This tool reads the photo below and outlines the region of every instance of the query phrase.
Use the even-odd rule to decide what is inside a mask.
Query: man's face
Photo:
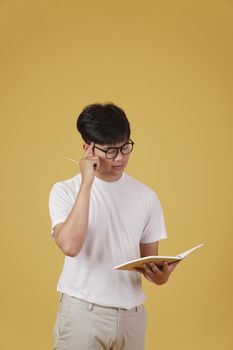
[[[112,178],[116,177],[117,178],[121,176],[128,163],[129,157],[130,154],[124,155],[123,155],[119,149],[118,154],[115,158],[111,159],[107,159],[105,153],[102,151],[96,148],[94,148],[94,153],[93,155],[98,157],[100,162],[99,170],[98,171],[101,176],[107,178]],[[106,144],[105,145],[95,144],[95,146],[104,150],[108,149],[112,147],[120,147],[125,144],[128,140],[125,141],[111,146]],[[87,143],[84,148],[88,147]]]

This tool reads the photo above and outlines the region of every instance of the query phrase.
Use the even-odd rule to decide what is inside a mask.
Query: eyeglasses
[[[117,157],[119,152],[120,151],[122,155],[128,155],[133,149],[134,143],[130,138],[126,143],[119,147],[111,147],[107,149],[102,149],[94,145],[94,148],[96,148],[105,153],[106,158],[109,159],[113,159]]]

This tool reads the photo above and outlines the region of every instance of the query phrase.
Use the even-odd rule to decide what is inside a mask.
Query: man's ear
[[[83,146],[84,152],[89,148],[90,144],[86,143],[84,143]],[[94,154],[94,153],[93,149],[91,153]]]

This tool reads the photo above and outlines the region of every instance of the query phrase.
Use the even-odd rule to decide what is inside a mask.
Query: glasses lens
[[[123,146],[119,148],[110,148],[108,150],[105,154],[107,159],[112,159],[116,157],[118,153],[118,149],[120,150],[123,155],[126,155],[130,153],[133,149],[133,144],[134,143],[130,142],[128,143]]]
[[[127,143],[129,144],[124,145],[121,149],[122,154],[125,155],[129,154],[132,150],[133,148],[133,144],[131,143]]]
[[[107,149],[109,150],[105,153],[107,158],[110,159],[112,159],[116,157],[117,153],[117,149],[113,148],[109,148],[111,149]]]

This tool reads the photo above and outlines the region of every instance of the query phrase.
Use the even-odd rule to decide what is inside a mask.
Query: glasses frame
[[[101,151],[105,153],[105,157],[110,160],[116,158],[118,156],[119,152],[120,151],[122,155],[127,155],[131,153],[133,149],[134,145],[134,143],[130,138],[128,141],[121,146],[119,147],[110,147],[106,149],[102,149],[94,145],[93,148],[96,148]],[[106,154],[107,154],[107,152],[111,149],[115,149],[117,150],[117,154],[112,158],[108,158]],[[125,145],[128,145],[126,144],[131,144],[132,146],[132,148],[130,152],[126,154],[122,153],[122,150]]]

